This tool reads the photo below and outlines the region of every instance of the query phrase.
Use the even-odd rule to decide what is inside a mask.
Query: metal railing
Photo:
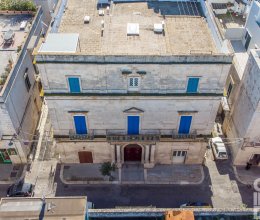
[[[108,135],[107,137],[107,141],[110,142],[155,142],[160,141],[160,135],[156,135],[140,134],[138,135]]]
[[[108,142],[157,142],[161,140],[161,138],[180,139],[193,139],[197,138],[197,134],[196,130],[192,130],[189,134],[179,134],[177,130],[157,129],[145,129],[140,131],[140,134],[133,135],[127,134],[126,130],[120,129],[95,129],[91,130],[88,130],[88,134],[78,134],[73,130],[69,130],[69,139],[74,140],[94,140],[92,139],[103,137],[101,138],[106,138]]]
[[[86,134],[78,134],[74,131],[73,130],[69,130],[69,139],[74,140],[84,140],[88,139],[90,140],[94,139],[94,134],[93,130],[91,130]]]
[[[196,130],[192,130],[190,133],[186,134],[180,134],[175,130],[173,130],[172,138],[175,139],[196,139],[197,135],[197,131]]]

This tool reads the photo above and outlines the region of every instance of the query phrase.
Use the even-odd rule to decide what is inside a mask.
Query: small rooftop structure
[[[187,55],[196,53],[203,54],[214,54],[221,53],[214,39],[214,34],[212,34],[208,23],[203,15],[200,3],[188,2],[165,2],[127,1],[110,1],[109,13],[99,13],[103,8],[96,7],[102,2],[98,0],[81,1],[83,0],[68,0],[66,7],[62,15],[56,19],[61,19],[59,27],[57,31],[60,34],[79,33],[79,46],[76,50],[76,54],[87,55],[157,55],[161,56],[174,55]],[[60,45],[47,46],[50,39],[47,38],[37,53],[54,53],[52,52],[62,53],[68,51]],[[90,16],[91,20],[88,24],[84,24],[83,20],[86,15]],[[75,43],[72,50],[67,50],[74,53]],[[68,41],[64,46],[69,46]]]
[[[49,33],[47,37],[43,43],[42,44],[39,50],[41,52],[46,52],[53,53],[51,52],[64,53],[75,53],[77,48],[79,38],[79,34],[75,33]]]
[[[32,197],[24,198],[2,198],[0,204],[0,220],[19,219],[36,218],[38,219],[41,215],[44,219],[55,218],[61,218],[65,216],[69,219],[80,219],[84,220],[85,219],[87,204],[87,198],[82,196],[83,197],[54,197],[42,199],[43,198],[30,198]]]

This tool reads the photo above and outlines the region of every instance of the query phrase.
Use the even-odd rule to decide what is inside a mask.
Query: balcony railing
[[[196,130],[192,130],[189,134],[178,134],[178,130],[165,130],[167,129],[159,130],[153,130],[151,129],[141,130],[140,134],[136,135],[132,135],[126,134],[126,131],[122,129],[111,129],[107,130],[103,129],[96,129],[92,130],[88,130],[88,134],[76,134],[74,130],[69,130],[69,139],[72,140],[92,140],[96,138],[106,138],[108,142],[157,142],[161,140],[161,138],[176,139],[194,139],[198,136]]]
[[[126,131],[124,130],[117,130],[109,129],[111,130],[107,130],[107,141],[110,142],[155,142],[160,141],[161,133],[161,131],[159,130],[151,130],[153,129],[148,130],[142,129],[140,134],[136,135],[132,135],[126,134]]]
[[[173,133],[172,138],[175,139],[196,139],[197,135],[197,134],[196,130],[192,130],[189,134],[180,134],[175,130],[173,130]]]
[[[160,135],[154,135],[140,134],[138,135],[108,135],[107,137],[107,141],[112,142],[156,142],[160,141]]]
[[[76,134],[76,132],[72,130],[69,130],[69,139],[74,140],[84,140],[88,139],[90,140],[94,139],[94,134],[93,130],[88,131],[88,134]]]

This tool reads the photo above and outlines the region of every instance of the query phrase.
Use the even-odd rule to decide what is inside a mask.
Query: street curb
[[[237,171],[236,167],[234,166],[232,166],[234,171],[235,176],[239,183],[240,182],[242,184],[247,185],[251,185],[251,184],[245,181],[241,180],[241,179],[238,174]]]
[[[201,175],[202,177],[199,181],[195,182],[182,181],[176,182],[167,181],[163,182],[151,181],[120,181],[96,181],[68,181],[64,179],[63,174],[64,169],[64,165],[61,165],[60,174],[60,178],[61,182],[67,185],[83,185],[87,184],[98,185],[102,184],[107,185],[130,185],[128,184],[137,185],[142,185],[140,184],[149,185],[197,185],[201,184],[204,180],[205,179],[205,175],[204,171],[203,166],[200,166]]]

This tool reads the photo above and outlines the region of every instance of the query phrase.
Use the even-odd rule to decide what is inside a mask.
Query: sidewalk
[[[57,162],[57,158],[54,157],[55,149],[55,144],[52,137],[52,128],[48,114],[48,108],[46,104],[43,104],[42,109],[42,113],[40,121],[38,128],[39,132],[39,137],[36,150],[34,159],[31,165],[30,170],[26,172],[25,178],[25,182],[31,183],[35,185],[34,190],[34,196],[36,197],[51,196],[55,196],[56,186],[54,179]]]
[[[237,180],[243,184],[253,186],[255,180],[259,178],[260,178],[260,167],[256,167],[254,166],[252,167],[248,170],[245,169],[245,166],[234,166],[234,170]]]
[[[65,184],[106,184],[119,183],[119,171],[117,168],[115,172],[112,172],[112,176],[114,177],[114,181],[110,181],[105,177],[101,174],[100,170],[101,164],[64,164],[66,165],[61,165],[60,178]]]
[[[113,173],[114,181],[109,181],[103,176],[101,174],[99,170],[102,164],[66,164],[61,166],[60,177],[63,183],[68,184],[199,184],[203,182],[204,178],[204,173],[203,169],[201,165],[157,165],[153,168],[145,169],[142,164],[125,164],[120,168],[115,170],[117,171]]]
[[[239,191],[239,190],[235,176],[233,172],[230,159],[228,160],[219,161],[215,161],[211,149],[207,151],[206,164],[207,169],[208,167],[209,176],[211,183],[210,187],[212,192],[212,196],[211,198],[213,206],[213,207],[224,208],[242,208],[243,202],[243,200]]]
[[[11,184],[19,180],[25,174],[26,170],[26,166],[24,165],[20,165],[4,164],[0,164],[0,184]]]

